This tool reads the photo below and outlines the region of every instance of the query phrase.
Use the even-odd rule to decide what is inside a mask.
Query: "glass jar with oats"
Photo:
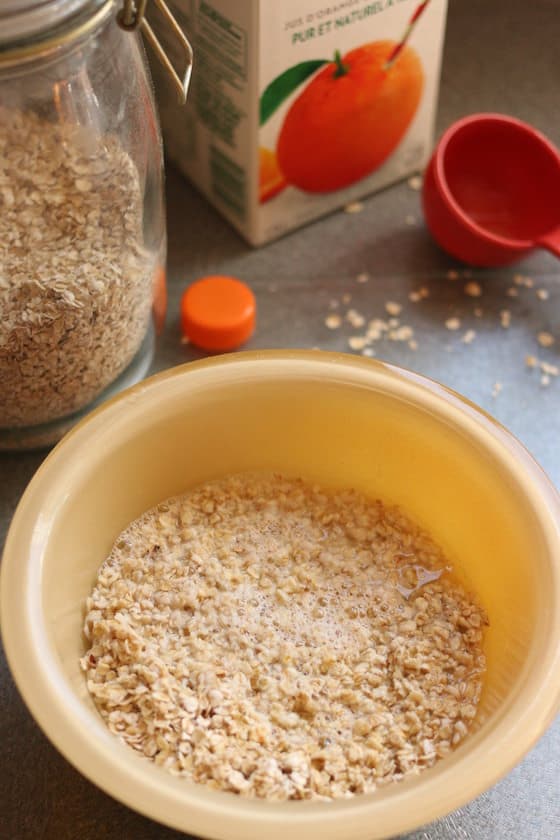
[[[34,448],[53,444],[82,414],[114,392],[143,378],[151,363],[156,330],[165,317],[165,225],[161,139],[141,40],[137,29],[151,30],[130,2],[121,8],[112,0],[3,0],[0,10],[0,449]],[[186,96],[186,84],[175,78]]]

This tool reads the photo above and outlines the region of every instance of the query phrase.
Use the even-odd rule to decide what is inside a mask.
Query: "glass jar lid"
[[[40,52],[47,53],[93,30],[117,5],[116,0],[0,0],[0,65],[13,66],[32,59]],[[165,68],[177,90],[179,103],[185,102],[190,81],[193,59],[192,48],[188,39],[166,4],[165,0],[153,0],[179,45],[184,65],[179,72],[171,61],[145,16],[147,0],[120,0],[121,7],[116,16],[119,26],[127,31],[141,31],[144,36]]]
[[[2,0],[0,7],[0,43],[28,38],[62,23],[92,1],[90,0]]]

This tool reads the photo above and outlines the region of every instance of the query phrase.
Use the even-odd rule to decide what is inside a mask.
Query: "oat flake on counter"
[[[463,740],[476,714],[485,664],[481,645],[485,615],[448,571],[448,562],[436,545],[397,508],[385,506],[350,490],[334,492],[281,476],[243,475],[207,484],[147,512],[120,534],[87,602],[84,630],[90,646],[82,661],[88,688],[111,731],[144,756],[172,773],[213,788],[268,799],[332,799],[370,791],[431,766]]]
[[[142,248],[142,198],[137,170],[114,136],[94,138],[83,129],[47,122],[34,114],[0,108],[0,427],[25,427],[50,421],[84,408],[110,384],[134,357],[147,331],[150,313],[154,258]]]
[[[332,330],[337,329],[341,326],[342,322],[342,318],[337,314],[329,314],[325,319],[325,324],[327,328]]]
[[[457,317],[449,317],[445,322],[445,326],[447,330],[454,331],[461,329],[461,320]]]

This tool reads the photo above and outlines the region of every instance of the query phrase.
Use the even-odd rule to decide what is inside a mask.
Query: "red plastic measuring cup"
[[[425,176],[423,191],[423,206],[426,222],[432,234],[441,247],[455,257],[474,266],[497,266],[512,263],[537,246],[545,248],[560,257],[560,152],[550,141],[529,125],[511,117],[497,114],[476,114],[460,120],[449,127],[438,142]]]

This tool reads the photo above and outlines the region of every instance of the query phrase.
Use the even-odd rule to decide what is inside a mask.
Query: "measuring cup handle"
[[[538,242],[538,246],[545,248],[556,256],[560,258],[560,226],[554,230],[540,238]]]

